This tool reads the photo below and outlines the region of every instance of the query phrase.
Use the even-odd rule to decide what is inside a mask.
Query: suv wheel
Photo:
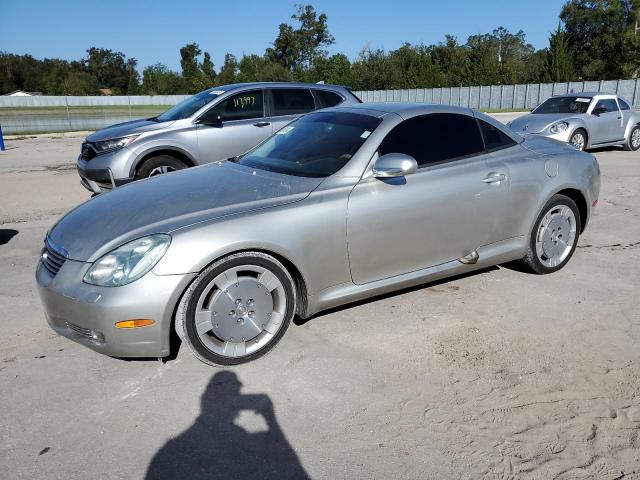
[[[137,180],[155,176],[187,168],[187,165],[174,157],[167,155],[158,155],[160,156],[153,157],[144,162],[137,172],[135,178]]]

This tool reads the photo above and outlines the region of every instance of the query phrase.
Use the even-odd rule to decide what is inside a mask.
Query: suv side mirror
[[[417,161],[412,157],[408,155],[400,153],[390,153],[381,156],[376,160],[373,169],[373,176],[379,178],[402,177],[414,173],[418,167]]]
[[[220,114],[216,113],[211,113],[207,112],[197,119],[196,123],[199,124],[218,127],[222,127],[223,126],[222,122],[222,118]]]
[[[606,108],[602,107],[597,107],[592,111],[592,115],[599,116],[599,115],[607,112]]]

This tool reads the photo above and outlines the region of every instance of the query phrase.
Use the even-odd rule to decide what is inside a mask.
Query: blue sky
[[[212,54],[216,67],[220,66],[226,51],[240,56],[244,53],[262,53],[276,37],[279,24],[290,20],[296,1],[271,0],[226,2],[175,0],[107,1],[79,0],[41,1],[37,0],[0,0],[0,51],[21,54],[30,54],[37,58],[81,59],[90,46],[109,48],[138,59],[141,68],[160,61],[175,70],[179,70],[179,47],[194,41]],[[327,13],[330,30],[337,42],[329,48],[331,53],[343,52],[353,59],[364,46],[389,50],[397,48],[404,42],[429,44],[444,41],[444,34],[452,34],[464,43],[469,35],[489,32],[501,25],[514,32],[524,29],[528,41],[538,48],[547,46],[549,32],[556,28],[563,0],[506,1],[500,0],[379,1],[351,0],[317,0],[312,2],[317,11]]]

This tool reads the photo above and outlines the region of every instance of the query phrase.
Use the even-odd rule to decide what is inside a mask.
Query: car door
[[[224,160],[244,153],[270,136],[272,132],[270,122],[264,118],[264,93],[260,88],[235,94],[223,100],[204,113],[197,121],[197,137],[201,163]],[[219,116],[220,121],[215,120]]]
[[[589,133],[591,136],[591,145],[611,142],[623,139],[624,135],[622,115],[614,98],[607,98],[598,100],[593,108],[591,122],[593,126]]]
[[[301,115],[309,112],[315,110],[315,105],[313,96],[308,88],[273,88],[268,91],[269,97],[270,115],[268,120],[272,125],[272,131],[276,132]]]
[[[623,118],[622,119],[623,133],[626,132],[627,125],[632,118],[635,112],[631,109],[629,105],[626,101],[619,97],[617,97],[617,102]]]
[[[408,119],[396,126],[385,138],[378,149],[378,154],[401,153],[412,155],[420,165],[416,173],[398,178],[380,179],[367,175],[354,187],[348,201],[348,250],[353,281],[358,285],[430,267],[466,256],[482,246],[496,241],[494,216],[499,216],[508,203],[508,174],[495,165],[487,165],[487,156],[478,124],[473,117],[460,114],[436,113]]]

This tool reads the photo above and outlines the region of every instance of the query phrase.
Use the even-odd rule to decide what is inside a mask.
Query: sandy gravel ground
[[[125,361],[101,356],[54,334],[46,325],[34,284],[34,270],[44,233],[62,213],[88,198],[73,169],[81,138],[44,138],[7,141],[10,150],[0,156],[0,402],[0,477],[10,479],[260,478],[563,479],[640,477],[640,154],[613,149],[597,152],[603,174],[600,205],[569,266],[555,275],[535,276],[502,267],[332,311],[290,328],[279,347],[264,359],[236,369],[213,369],[196,361],[184,347],[173,362]]]

